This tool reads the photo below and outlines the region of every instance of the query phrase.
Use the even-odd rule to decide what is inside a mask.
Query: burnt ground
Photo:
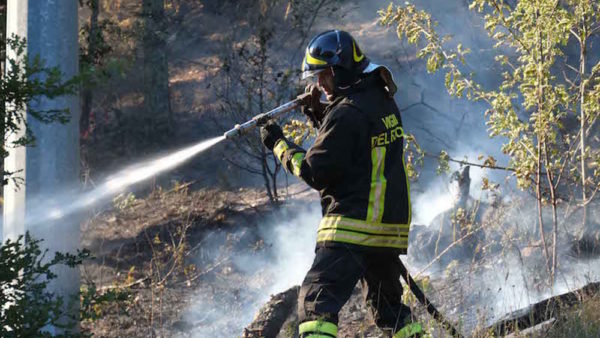
[[[89,326],[94,334],[101,337],[147,336],[170,336],[180,328],[176,323],[189,302],[190,294],[208,278],[227,272],[227,256],[211,259],[202,259],[205,242],[211,240],[208,234],[216,234],[227,237],[221,245],[226,247],[234,242],[250,244],[261,240],[248,231],[238,237],[230,236],[237,227],[243,225],[247,229],[252,229],[256,225],[253,221],[259,213],[269,209],[264,203],[265,197],[255,191],[226,192],[211,190],[190,192],[185,188],[168,190],[155,190],[146,199],[133,200],[97,215],[83,226],[83,247],[90,249],[96,258],[86,263],[82,270],[82,280],[94,282],[100,289],[117,287],[131,292],[130,302],[126,306],[127,316],[113,308],[106,309],[105,317]]]
[[[93,284],[102,291],[118,290],[130,293],[129,300],[118,307],[114,305],[97,307],[102,319],[82,325],[98,337],[204,336],[218,336],[227,337],[240,335],[242,327],[251,321],[255,311],[268,295],[267,291],[273,284],[273,270],[270,264],[277,260],[276,245],[264,235],[266,227],[304,212],[314,214],[314,194],[292,186],[288,191],[289,201],[276,206],[269,203],[264,193],[253,189],[230,191],[207,190],[191,191],[185,185],[169,189],[156,189],[143,199],[137,199],[130,195],[114,201],[112,208],[97,214],[82,226],[83,247],[90,250],[95,258],[86,262],[82,268],[82,284]],[[314,225],[307,225],[305,233],[312,237]],[[305,250],[310,256],[314,243],[309,242]],[[251,263],[257,267],[248,268]],[[302,274],[305,268],[298,268]]]
[[[206,189],[192,192],[186,184],[167,189],[155,189],[144,199],[137,199],[130,195],[115,200],[112,207],[93,216],[82,228],[84,247],[91,250],[95,258],[86,262],[82,269],[82,283],[96,286],[102,291],[117,290],[129,293],[128,301],[120,305],[98,306],[95,310],[101,318],[94,322],[84,323],[83,327],[99,337],[240,337],[243,329],[252,323],[262,306],[274,295],[300,283],[312,260],[316,228],[320,215],[316,194],[299,185],[289,187],[284,203],[271,205],[262,191],[251,189],[225,191]],[[540,300],[575,289],[598,279],[598,260],[593,257],[576,258],[565,244],[559,248],[559,272],[554,289],[550,290],[544,284],[545,275],[542,254],[538,243],[512,238],[502,246],[490,245],[482,257],[455,256],[445,264],[429,264],[418,259],[418,250],[403,258],[415,278],[438,309],[463,332],[475,336],[486,336],[481,330],[514,311]],[[341,311],[339,337],[381,337],[380,333],[368,315],[358,286],[352,297]],[[416,318],[424,323],[436,337],[445,335],[440,328],[409,293],[405,291],[406,300],[412,308]],[[296,326],[294,309],[287,314],[278,337],[293,337]],[[491,229],[486,236],[486,244],[501,236]],[[419,244],[411,231],[411,247],[418,248]],[[505,225],[507,231],[517,231]]]
[[[408,256],[401,257],[429,299],[448,320],[455,324],[456,328],[466,336],[489,337],[492,325],[526,313],[528,305],[576,290],[599,279],[597,248],[598,242],[593,245],[597,251],[579,252],[574,251],[574,243],[580,243],[577,250],[583,250],[592,238],[584,240],[585,247],[581,248],[581,241],[574,240],[571,232],[559,231],[557,251],[558,265],[554,284],[550,286],[539,238],[533,233],[526,218],[516,211],[524,201],[518,200],[511,203],[493,206],[480,205],[482,217],[477,221],[484,229],[462,242],[458,241],[450,250],[443,250],[453,236],[446,231],[452,228],[452,222],[442,222],[447,229],[438,231],[433,223],[426,227],[414,225],[411,229],[411,248]],[[382,333],[372,324],[360,295],[361,288],[357,287],[351,299],[343,309],[340,318],[340,337],[379,337]],[[282,315],[281,304],[286,303],[279,298],[285,294],[277,294],[260,312],[243,337],[259,337],[261,332]],[[436,321],[431,318],[405,287],[405,300],[412,307],[415,318],[424,324],[435,338],[448,335]],[[278,337],[292,337],[296,320],[293,309],[288,308],[285,315],[289,316],[283,325]],[[438,240],[440,256],[436,257],[435,250],[426,239],[431,235]],[[544,336],[554,329],[552,325],[537,328],[537,336]],[[559,309],[547,310],[555,313],[562,313],[568,306],[564,303]],[[449,211],[439,215],[447,218]],[[559,326],[564,319],[556,320]]]
[[[82,284],[93,284],[101,290],[118,290],[130,293],[127,301],[118,306],[114,304],[97,308],[101,318],[94,322],[87,322],[82,326],[98,337],[238,337],[271,295],[299,283],[312,259],[316,226],[320,215],[314,192],[307,191],[301,186],[293,186],[288,190],[289,198],[283,205],[272,206],[263,192],[255,190],[223,191],[212,190],[188,191],[187,187],[166,190],[157,188],[145,199],[125,198],[115,201],[113,207],[94,216],[82,228],[84,247],[90,249],[95,258],[86,262],[82,269]],[[381,333],[368,318],[358,285],[353,295],[340,314],[340,337],[378,337]],[[298,246],[285,242],[284,252],[269,231],[276,233],[291,231]],[[283,326],[281,336],[293,335],[295,323],[295,313]],[[297,275],[293,281],[280,276],[287,273]],[[181,262],[176,258],[180,249],[183,256]],[[298,250],[298,258],[289,252]]]

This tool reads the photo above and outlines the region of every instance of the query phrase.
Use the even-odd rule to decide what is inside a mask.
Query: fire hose
[[[426,309],[429,314],[435,319],[443,325],[445,329],[449,331],[449,332],[453,337],[462,338],[462,336],[452,323],[446,320],[445,318],[429,300],[422,291],[412,277],[402,262],[400,260],[401,275],[407,285],[413,294],[417,299]]]
[[[224,137],[230,140],[246,134],[252,130],[265,124],[270,120],[278,118],[284,114],[302,105],[310,93],[305,93],[300,95],[295,99],[280,106],[272,110],[255,116],[250,120],[244,123],[235,125],[232,129],[224,133]],[[425,307],[428,313],[448,330],[453,337],[463,337],[450,321],[447,321],[445,318],[429,300],[422,291],[409,273],[405,266],[400,262],[402,277],[419,302]]]
[[[230,140],[248,133],[252,130],[265,124],[270,120],[275,119],[292,110],[302,105],[304,100],[310,96],[310,93],[305,93],[300,95],[295,99],[280,106],[272,110],[255,116],[250,120],[244,123],[235,125],[232,129],[224,133],[224,137]]]

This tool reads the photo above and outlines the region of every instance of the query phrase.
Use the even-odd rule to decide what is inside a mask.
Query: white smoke
[[[232,253],[231,265],[232,273],[224,278],[216,280],[206,280],[201,286],[183,318],[194,326],[188,334],[198,338],[209,337],[238,337],[242,331],[251,321],[261,306],[269,300],[270,296],[282,292],[295,285],[299,285],[311,265],[314,255],[317,227],[321,217],[321,209],[317,203],[307,205],[295,205],[291,208],[286,208],[260,220],[256,231],[258,236],[264,240],[264,248],[260,250],[248,250],[243,247],[238,251]],[[225,242],[225,236],[220,239],[214,238],[213,243]],[[219,251],[218,243],[208,250]],[[246,231],[242,228],[237,233]]]
[[[282,217],[283,221],[273,221],[259,227],[262,238],[266,238],[268,242],[272,243],[272,251],[275,255],[272,263],[274,272],[278,277],[273,282],[268,293],[271,294],[282,292],[290,287],[301,283],[306,273],[310,267],[314,257],[314,248],[316,241],[317,228],[321,217],[321,207],[315,203],[306,211],[288,220]]]
[[[458,191],[458,186],[456,182],[452,182],[448,174],[442,173],[428,182],[419,182],[419,184],[424,186],[424,191],[420,193],[413,193],[412,200],[412,213],[413,211],[412,224],[429,225],[436,216],[450,209],[455,202]],[[485,169],[475,166],[470,166],[469,176],[471,180],[470,185],[470,196],[475,199],[485,201],[489,199],[488,193],[482,190],[482,183],[484,178],[488,178],[492,182],[501,182],[505,172]],[[460,155],[455,159],[473,163],[482,163],[481,159],[481,152],[470,149],[464,149],[454,152]],[[449,163],[450,173],[460,170],[462,166],[453,162]]]
[[[511,200],[505,201],[499,224],[491,225],[493,229],[486,229],[485,245],[495,242],[502,246],[500,251],[485,252],[483,257],[474,262],[469,258],[458,258],[454,267],[444,266],[437,270],[428,268],[425,272],[430,278],[434,286],[427,293],[451,320],[461,323],[461,328],[465,334],[470,334],[477,328],[486,327],[517,313],[521,313],[531,305],[546,299],[582,288],[589,283],[600,281],[600,258],[588,259],[574,256],[570,234],[579,221],[572,221],[568,229],[559,223],[557,251],[558,265],[554,285],[548,286],[549,278],[539,236],[536,232],[537,226],[537,212],[534,198],[523,194]],[[551,219],[549,210],[545,207],[544,216],[546,224],[546,241],[550,255],[552,242],[550,234]],[[425,264],[414,262],[416,266],[411,266],[411,271],[423,271]],[[569,206],[559,205],[558,214],[563,215],[567,213]]]
[[[434,218],[439,214],[451,208],[454,201],[454,197],[449,180],[445,177],[438,177],[431,181],[424,192],[419,194],[415,194],[412,196],[412,224],[429,225]]]
[[[533,269],[545,269],[545,266],[524,266],[520,260],[513,255],[507,255],[506,257],[476,276],[466,276],[462,282],[464,285],[471,284],[475,292],[482,296],[473,301],[473,306],[461,314],[465,317],[473,317],[478,313],[486,313],[486,320],[480,324],[490,325],[502,319],[507,319],[507,315],[526,309],[531,305],[549,298],[573,291],[583,287],[589,283],[600,281],[600,259],[574,261],[564,256],[559,257],[559,262],[568,263],[563,267],[558,269],[555,283],[552,287],[535,285],[541,281],[531,277],[537,273]]]

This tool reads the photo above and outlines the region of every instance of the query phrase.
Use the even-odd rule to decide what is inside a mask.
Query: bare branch
[[[257,174],[261,174],[263,173],[259,170],[248,166],[244,166],[237,163],[231,160],[226,158],[225,160],[232,165],[242,170],[246,171],[250,173]]]
[[[494,166],[482,164],[471,162],[464,160],[459,160],[452,158],[448,158],[449,163],[450,162],[457,163],[463,165],[475,166],[475,167],[491,169],[507,171],[514,172],[515,170],[516,169],[508,167],[500,166]],[[430,153],[424,152],[423,154],[427,157],[439,159],[441,157],[438,155],[434,155]]]
[[[572,28],[570,29],[569,30],[569,31],[573,37],[575,37],[580,44],[582,42],[581,38],[579,34],[580,33],[576,31]]]
[[[480,226],[476,229],[470,231],[455,241],[453,242],[446,248],[442,251],[415,275],[413,278],[417,278],[436,262],[440,260],[447,252],[455,246],[459,244],[464,240],[468,238],[474,234],[476,232],[483,228],[484,227]]]

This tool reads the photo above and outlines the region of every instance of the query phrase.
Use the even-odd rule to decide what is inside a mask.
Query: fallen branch
[[[483,164],[472,162],[465,160],[459,160],[454,158],[448,157],[448,162],[451,162],[463,165],[466,165],[473,166],[486,169],[490,169],[508,171],[513,172],[517,171],[514,168],[502,166]],[[427,157],[439,159],[441,155],[437,155],[426,152],[423,152],[423,155]]]
[[[591,283],[577,290],[556,296],[547,299],[531,305],[527,308],[511,313],[516,315],[507,319],[502,320],[485,329],[484,332],[493,332],[500,337],[516,331],[521,331],[527,328],[532,327],[557,317],[565,307],[569,307],[580,303],[584,297],[598,293],[600,290],[600,282]]]
[[[137,285],[144,284],[145,284],[146,281],[150,279],[150,277],[144,277],[137,280],[123,285],[124,284],[118,285],[111,285],[98,288],[98,291],[102,293],[106,291],[109,291],[115,289],[127,289]]]
[[[295,311],[297,304],[297,299],[299,290],[299,286],[295,286],[283,292],[273,296],[271,298],[259,311],[252,323],[243,329],[242,338],[276,337],[280,332],[283,325],[290,315]]]
[[[183,189],[185,189],[194,184],[198,181],[194,180],[193,181],[187,182],[183,184],[173,187],[173,188],[166,192],[168,194],[173,192],[177,192]]]

